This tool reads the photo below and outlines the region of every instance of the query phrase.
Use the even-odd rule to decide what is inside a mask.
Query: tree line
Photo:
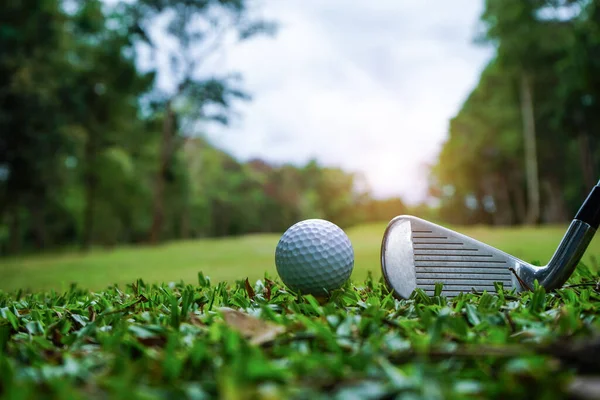
[[[251,0],[142,0],[105,2],[98,0],[39,0],[34,7],[13,0],[0,5],[0,255],[76,246],[84,251],[96,245],[111,246],[127,243],[159,243],[172,239],[225,236],[256,232],[280,232],[302,218],[326,218],[344,227],[370,221],[384,221],[405,212],[453,223],[519,224],[564,222],[570,219],[600,172],[600,9],[599,0],[486,0],[477,42],[495,47],[496,53],[481,75],[478,83],[449,125],[448,137],[430,174],[429,194],[439,205],[407,208],[400,198],[375,200],[362,176],[311,161],[303,165],[275,164],[260,159],[241,161],[215,146],[201,134],[205,123],[229,124],[236,102],[253,101],[239,75],[203,69],[205,61],[219,49],[224,39],[242,41],[277,33],[277,21],[263,20]],[[158,85],[159,72],[169,76],[170,90]],[[166,21],[162,40],[151,30]],[[147,60],[143,69],[139,62],[142,52]],[[169,60],[158,71],[160,58]],[[170,46],[159,46],[166,36]]]
[[[361,176],[311,161],[303,165],[277,165],[258,159],[242,162],[212,144],[202,134],[203,123],[228,124],[237,101],[252,101],[237,74],[201,73],[203,62],[220,47],[225,36],[242,42],[263,35],[277,35],[277,23],[258,18],[251,0],[141,0],[117,2],[94,0],[39,0],[34,7],[19,1],[1,2],[0,13],[0,255],[73,247],[86,250],[94,246],[113,246],[126,243],[158,243],[173,239],[226,236],[255,232],[280,232],[299,220],[307,218],[325,218],[345,227],[361,222],[388,219],[405,209],[401,199],[374,200]],[[157,85],[159,49],[169,60],[166,73],[173,84],[169,91]],[[151,28],[165,19],[170,45],[165,51]],[[139,68],[140,53],[148,55],[146,68]]]
[[[572,218],[591,188],[600,177],[600,2],[596,0],[485,0],[485,9],[480,19],[480,31],[475,40],[481,44],[495,46],[495,56],[482,73],[478,83],[449,125],[449,135],[431,172],[430,192],[439,202],[438,214],[441,219],[457,223],[481,223],[506,225],[552,223],[564,223]]]

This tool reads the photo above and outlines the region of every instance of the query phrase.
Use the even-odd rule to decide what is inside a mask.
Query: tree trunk
[[[524,192],[522,186],[522,178],[521,173],[516,171],[514,170],[510,173],[509,180],[511,199],[511,203],[513,204],[514,210],[513,214],[514,216],[513,220],[515,224],[520,224],[525,221],[526,213],[526,202]]]
[[[164,223],[165,177],[172,149],[174,121],[174,113],[170,100],[166,105],[165,115],[163,123],[162,141],[159,162],[159,167],[155,178],[154,193],[153,220],[149,239],[151,244],[156,244],[160,241]]]
[[[8,250],[10,254],[16,254],[20,252],[21,248],[21,231],[20,233],[21,220],[18,206],[10,207],[9,216],[9,246]]]
[[[97,185],[96,178],[93,173],[86,173],[84,180],[84,194],[85,200],[83,224],[83,230],[81,246],[81,250],[86,251],[89,249],[93,240],[94,232],[94,216],[95,210]]]
[[[30,210],[32,217],[33,226],[33,230],[35,234],[36,244],[37,249],[43,249],[47,246],[48,242],[48,236],[46,227],[45,216],[45,209],[44,205],[41,201],[39,204],[33,204]],[[41,195],[38,199],[42,199]]]
[[[510,189],[509,180],[505,173],[498,173],[493,183],[492,188],[494,195],[495,209],[493,216],[494,225],[513,225],[514,214],[510,199]]]
[[[560,185],[558,183],[555,178],[550,178],[543,181],[543,186],[545,194],[546,206],[544,209],[545,221],[552,223],[563,223],[568,222],[568,219],[565,202]]]
[[[81,250],[86,252],[90,248],[93,240],[94,228],[94,217],[96,202],[97,182],[97,178],[95,170],[95,164],[96,150],[92,138],[88,138],[85,147],[85,165],[84,180],[83,184],[84,188],[84,199],[85,203],[84,207],[83,224],[83,228],[81,244]]]
[[[585,186],[584,192],[587,194],[596,183],[597,179],[594,162],[591,143],[587,129],[581,129],[578,136],[578,141],[580,153],[580,162],[584,184]]]
[[[540,197],[536,143],[536,138],[534,114],[532,87],[530,77],[527,72],[523,71],[521,75],[521,106],[523,126],[525,157],[525,164],[528,200],[528,208],[526,220],[527,224],[538,224],[540,221]]]

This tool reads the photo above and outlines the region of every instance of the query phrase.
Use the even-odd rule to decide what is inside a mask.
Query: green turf
[[[247,277],[253,281],[263,276],[265,272],[275,276],[274,251],[280,235],[251,235],[238,238],[212,239],[175,242],[155,247],[123,247],[111,250],[95,250],[85,255],[75,252],[57,255],[39,255],[0,260],[0,290],[30,289],[34,290],[51,289],[64,290],[72,283],[95,290],[114,283],[129,283],[141,278],[148,282],[167,282],[176,281],[195,282],[199,270],[216,281],[233,281]],[[474,237],[527,261],[545,263],[554,252],[567,226],[536,228],[522,228],[454,227],[458,231]],[[379,276],[379,254],[382,235],[386,224],[372,224],[349,229],[348,233],[355,249],[355,268],[352,279],[362,281],[370,270],[375,277]],[[600,240],[596,236],[584,258],[584,263],[594,264],[593,256],[600,257]]]
[[[548,294],[541,288],[517,295],[502,290],[497,294],[466,294],[450,300],[416,290],[411,299],[396,301],[381,283],[368,280],[334,291],[329,299],[318,301],[312,296],[294,296],[277,282],[262,280],[253,285],[240,282],[228,285],[198,277],[194,284],[149,286],[141,282],[91,293],[74,288],[66,292],[23,295],[0,293],[0,398],[13,399],[246,399],[344,400],[349,399],[585,399],[598,398],[599,344],[594,336],[600,328],[598,278],[582,266],[572,277],[570,286]]]
[[[180,242],[154,248],[124,248],[87,254],[42,255],[6,260],[0,266],[2,273],[0,296],[0,398],[15,399],[294,399],[471,399],[496,398],[525,399],[599,398],[600,350],[600,295],[598,269],[592,256],[600,253],[599,239],[595,239],[583,261],[591,268],[581,264],[563,288],[548,294],[540,287],[526,293],[465,294],[453,299],[427,295],[418,288],[409,300],[394,300],[379,278],[379,247],[385,224],[358,227],[348,231],[356,251],[356,270],[352,280],[325,300],[291,294],[274,274],[273,253],[279,235],[256,235],[233,239]],[[551,256],[566,227],[548,227],[541,229],[495,229],[479,228],[457,229],[529,261],[544,261]],[[34,293],[23,293],[19,288],[37,289]],[[75,281],[79,287],[62,288]]]

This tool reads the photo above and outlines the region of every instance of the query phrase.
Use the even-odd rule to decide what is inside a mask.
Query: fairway
[[[248,278],[252,281],[262,278],[266,272],[273,277],[277,277],[274,262],[274,251],[280,234],[262,234],[231,238],[195,240],[174,242],[155,247],[122,247],[111,250],[95,250],[85,254],[75,252],[57,255],[38,255],[5,259],[0,262],[0,290],[11,291],[21,289],[34,291],[52,289],[63,291],[74,282],[80,287],[92,290],[100,290],[111,284],[124,284],[131,283],[140,278],[149,283],[174,282],[183,281],[189,283],[196,283],[198,272],[202,272],[214,281],[227,281],[232,283],[238,280]],[[457,227],[452,228],[530,262],[545,264],[552,255],[567,227],[559,226],[539,228],[513,228]],[[359,226],[347,230],[355,251],[355,265],[352,280],[362,281],[370,271],[378,279],[380,275],[379,255],[381,240],[386,223]],[[595,237],[583,258],[583,262],[596,269],[596,261],[600,256],[600,240]]]

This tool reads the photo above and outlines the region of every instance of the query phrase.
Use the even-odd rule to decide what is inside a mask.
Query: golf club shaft
[[[600,223],[600,181],[592,189],[577,213],[547,267],[540,270],[535,275],[531,277],[536,279],[547,289],[553,289],[560,288],[571,275],[577,266],[594,236]]]
[[[595,230],[597,230],[600,224],[600,180],[597,185],[593,187],[591,191],[583,204],[576,215],[575,219],[586,223],[591,226]]]

